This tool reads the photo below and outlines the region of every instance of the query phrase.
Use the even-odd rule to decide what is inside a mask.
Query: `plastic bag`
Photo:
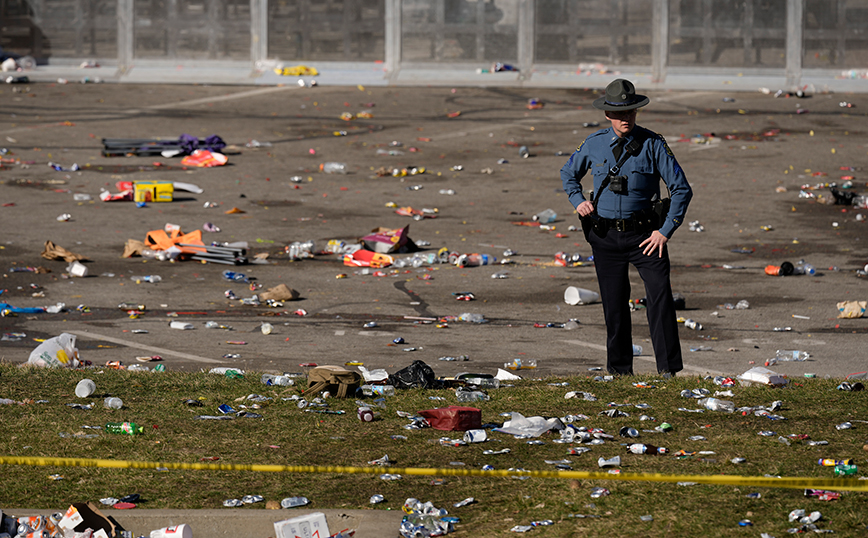
[[[31,352],[28,363],[38,367],[65,367],[74,368],[79,365],[79,355],[78,350],[75,346],[76,340],[76,336],[67,333],[63,333],[58,336],[46,340]]]
[[[494,429],[495,431],[515,435],[528,435],[533,437],[537,437],[550,430],[561,430],[565,427],[562,421],[557,418],[552,418],[546,419],[540,416],[526,417],[516,412],[512,412],[512,417],[510,421],[505,421],[502,427]]]
[[[435,373],[427,364],[420,360],[416,360],[409,366],[393,374],[388,377],[389,383],[399,389],[419,388],[426,389],[442,388],[442,383],[436,379]]]
[[[379,369],[369,370],[363,366],[359,365],[358,368],[362,374],[366,383],[375,383],[387,380],[389,375],[385,369]]]

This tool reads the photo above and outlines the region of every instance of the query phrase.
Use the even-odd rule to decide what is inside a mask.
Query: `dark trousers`
[[[646,297],[646,311],[658,372],[677,372],[683,369],[682,356],[675,310],[670,281],[670,261],[666,247],[661,258],[655,253],[650,256],[643,254],[640,244],[651,232],[621,232],[611,229],[602,238],[595,232],[589,233],[589,242],[592,247],[607,330],[607,370],[614,374],[633,374],[632,325],[629,303],[630,299],[629,264],[635,266],[645,285]]]

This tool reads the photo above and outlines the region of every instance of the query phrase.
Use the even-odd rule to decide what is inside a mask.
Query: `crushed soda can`
[[[610,491],[608,489],[601,487],[593,487],[590,493],[590,498],[599,498],[610,495]]]
[[[226,507],[238,507],[243,506],[244,503],[239,499],[228,499],[223,501],[223,506]]]
[[[375,494],[370,497],[369,502],[371,504],[377,504],[381,503],[385,501],[385,497],[383,495],[379,494]]]
[[[281,507],[286,508],[291,508],[303,506],[307,505],[310,501],[305,497],[298,496],[285,498],[281,501]]]
[[[853,427],[851,422],[846,422],[836,425],[836,429],[839,430],[852,429],[852,427]]]
[[[251,504],[264,501],[264,497],[260,495],[247,495],[241,498],[243,504]]]
[[[465,499],[454,504],[453,503],[453,507],[457,508],[465,506],[472,504],[476,502],[474,498],[473,497],[469,497]]]

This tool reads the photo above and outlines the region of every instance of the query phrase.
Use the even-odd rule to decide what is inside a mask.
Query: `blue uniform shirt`
[[[616,164],[613,149],[618,138],[612,128],[600,130],[586,138],[560,171],[564,189],[574,207],[587,200],[582,190],[582,178],[590,171],[592,175],[597,212],[602,218],[617,219],[629,219],[634,212],[649,209],[654,195],[660,195],[660,179],[662,178],[670,193],[671,203],[669,212],[659,231],[670,239],[676,228],[682,224],[689,203],[692,197],[692,190],[683,171],[665,140],[661,135],[636,125],[626,137],[628,141],[635,140],[642,144],[638,154],[629,156],[622,165],[619,174],[627,177],[627,192],[622,194],[612,192],[607,186],[601,194],[597,193],[610,168]]]

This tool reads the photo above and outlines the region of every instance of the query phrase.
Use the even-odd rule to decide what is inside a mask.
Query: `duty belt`
[[[653,229],[652,225],[647,219],[643,219],[634,217],[629,219],[616,219],[600,218],[599,222],[609,230],[616,230],[620,232],[626,232],[630,231],[643,232]]]

